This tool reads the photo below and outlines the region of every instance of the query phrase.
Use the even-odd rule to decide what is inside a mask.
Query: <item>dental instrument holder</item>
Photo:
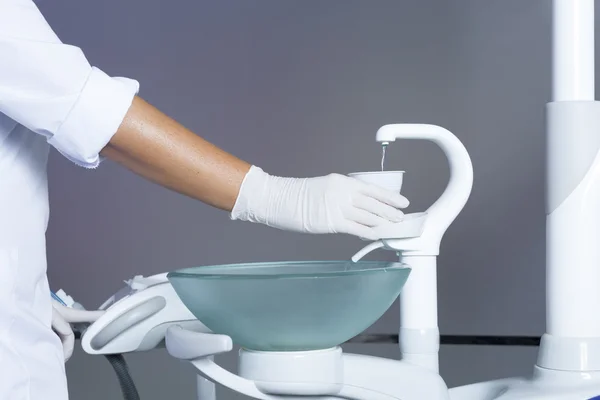
[[[397,236],[383,238],[366,246],[353,257],[353,261],[357,261],[373,250],[381,248],[397,252],[403,262],[411,266],[411,275],[400,296],[400,306],[401,310],[399,340],[402,359],[413,364],[427,368],[438,374],[439,334],[437,308],[437,257],[439,253],[440,243],[447,229],[464,207],[470,195],[473,182],[473,168],[468,152],[458,138],[449,131],[439,126],[422,124],[392,124],[381,127],[376,134],[376,141],[386,146],[398,139],[426,140],[434,142],[441,148],[449,162],[450,174],[449,182],[443,193],[425,213],[423,230],[420,236],[412,238],[403,238],[400,229]]]
[[[184,328],[199,332],[210,332],[182,303],[167,278],[167,272],[147,277],[136,276],[104,304],[107,308],[103,315],[87,328],[81,338],[81,347],[87,354],[96,355],[123,354],[147,351],[165,347],[165,335],[170,327],[177,326],[179,330]],[[197,379],[197,392],[199,400],[216,400],[216,395],[215,383],[198,374]]]

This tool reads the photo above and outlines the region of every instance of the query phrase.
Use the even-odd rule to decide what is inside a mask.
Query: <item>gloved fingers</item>
[[[73,331],[70,325],[55,308],[53,308],[52,323],[52,328],[59,337],[61,341],[63,348],[64,358],[65,362],[69,360],[73,353],[75,340],[75,336]]]
[[[373,241],[379,239],[375,233],[372,228],[366,226],[356,222],[351,221],[347,221],[344,227],[344,231],[339,233],[344,233],[348,234],[364,239]]]
[[[381,217],[375,214],[359,208],[350,208],[344,212],[346,218],[359,224],[363,225],[367,227],[375,227],[386,223],[387,221]]]
[[[368,197],[363,195],[361,195],[354,198],[353,205],[358,208],[366,211],[376,215],[384,219],[384,222],[389,222],[394,223],[402,221],[404,218],[404,213],[400,210],[387,204],[381,202],[372,197]]]
[[[373,198],[390,206],[397,208],[405,208],[409,206],[409,201],[405,197],[400,194],[383,188],[372,184],[363,183],[363,188],[361,191],[363,194]]]

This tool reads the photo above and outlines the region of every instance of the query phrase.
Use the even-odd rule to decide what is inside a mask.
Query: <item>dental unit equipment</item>
[[[539,345],[538,359],[531,376],[502,379],[449,389],[439,373],[438,353],[440,344],[437,309],[437,261],[443,236],[467,203],[473,185],[473,169],[468,152],[456,135],[441,127],[427,124],[390,124],[379,128],[374,139],[389,152],[396,140],[428,140],[440,146],[449,162],[450,179],[442,195],[425,211],[407,215],[403,221],[379,228],[377,240],[368,244],[348,261],[324,261],[245,264],[197,267],[146,277],[136,277],[89,318],[80,340],[87,354],[111,355],[165,348],[172,357],[188,361],[198,372],[198,400],[216,400],[215,383],[252,398],[270,400],[291,398],[377,400],[565,400],[570,399],[591,400],[600,397],[600,290],[600,172],[600,104],[594,97],[594,0],[553,0],[553,100],[547,106],[547,198],[546,204],[547,258],[546,297],[547,327]],[[400,295],[400,361],[345,353],[339,346],[364,331],[385,312]],[[378,171],[350,175],[400,192],[404,171],[384,171]],[[231,351],[234,343],[240,345],[238,375],[218,366],[213,356]],[[397,262],[361,261],[364,256],[375,250],[392,250],[400,256]]]

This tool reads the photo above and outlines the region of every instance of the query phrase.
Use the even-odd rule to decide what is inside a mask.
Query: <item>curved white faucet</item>
[[[446,129],[439,126],[427,124],[390,124],[380,128],[376,135],[376,141],[383,144],[388,144],[399,139],[428,140],[437,144],[443,151],[449,162],[450,178],[447,186],[441,196],[428,209],[423,232],[418,238],[398,239],[392,239],[386,238],[379,241],[380,245],[370,244],[351,257],[353,261],[357,261],[370,252],[383,247],[387,249],[402,251],[406,254],[438,256],[441,240],[447,229],[461,211],[469,198],[473,183],[473,169],[470,157],[465,147],[457,137]]]
[[[352,260],[356,262],[370,252],[380,248],[397,251],[402,260],[412,268],[411,276],[402,291],[400,298],[401,316],[399,337],[402,357],[406,362],[424,367],[438,373],[439,332],[437,320],[437,259],[441,240],[447,229],[464,207],[470,195],[473,182],[473,168],[468,152],[459,139],[446,129],[438,126],[425,124],[393,124],[381,127],[376,134],[376,141],[386,145],[399,139],[428,140],[437,144],[443,151],[449,162],[450,178],[447,186],[440,197],[426,210],[421,236],[408,238],[403,237],[400,228],[402,223],[398,224],[399,229],[396,236],[393,229],[388,229],[386,237],[369,244],[353,256]]]

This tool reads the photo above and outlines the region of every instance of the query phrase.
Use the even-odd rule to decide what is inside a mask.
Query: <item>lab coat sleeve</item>
[[[100,153],[118,129],[139,89],[138,81],[112,77],[90,64],[81,49],[61,42],[31,0],[0,0],[0,112],[33,131],[46,137],[49,144],[70,160],[83,167],[96,168],[101,161]]]

